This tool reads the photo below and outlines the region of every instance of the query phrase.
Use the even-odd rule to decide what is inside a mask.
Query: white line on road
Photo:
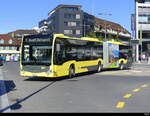
[[[2,95],[0,97],[0,110],[9,106],[9,103],[7,94],[5,85],[3,76],[2,69],[0,69],[0,90]],[[6,111],[3,112],[10,112],[11,111],[9,107]],[[4,96],[3,94],[4,92]]]

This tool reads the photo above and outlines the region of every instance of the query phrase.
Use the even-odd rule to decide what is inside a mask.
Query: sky
[[[38,22],[48,17],[48,12],[54,9],[57,5],[61,4],[74,5],[80,5],[82,6],[82,10],[91,14],[99,18],[105,19],[116,23],[120,24],[129,31],[131,32],[131,14],[134,13],[134,0],[0,0],[0,34],[5,34],[9,32],[14,31],[18,29],[31,29],[38,26]],[[100,13],[110,13],[113,15],[109,16],[107,16],[97,15]]]

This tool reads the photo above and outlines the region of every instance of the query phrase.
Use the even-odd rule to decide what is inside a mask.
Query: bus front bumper
[[[31,72],[21,71],[20,74],[22,77],[42,77],[55,78],[56,76],[55,72],[51,72],[47,73],[48,72],[35,73]]]

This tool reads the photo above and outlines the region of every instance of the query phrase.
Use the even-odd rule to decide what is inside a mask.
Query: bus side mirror
[[[56,44],[56,51],[59,52],[60,52],[60,44]]]

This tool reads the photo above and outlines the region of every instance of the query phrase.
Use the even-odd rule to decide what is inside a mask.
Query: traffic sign
[[[134,45],[139,45],[141,43],[139,39],[133,39],[135,40],[131,40],[131,44]]]

